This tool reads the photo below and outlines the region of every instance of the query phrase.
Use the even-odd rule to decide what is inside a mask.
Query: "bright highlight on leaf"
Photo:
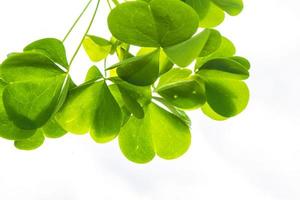
[[[62,41],[55,38],[46,38],[35,41],[26,46],[22,52],[8,54],[8,56],[0,65],[0,138],[14,141],[15,148],[22,150],[33,150],[39,148],[45,141],[62,137],[68,133],[79,135],[88,134],[96,143],[106,143],[118,138],[119,147],[126,158],[136,163],[148,163],[156,156],[167,160],[179,158],[188,150],[191,142],[191,123],[187,110],[201,111],[212,119],[222,121],[235,116],[242,112],[248,104],[250,93],[245,81],[250,75],[250,63],[245,57],[237,56],[234,44],[214,28],[224,21],[225,13],[234,16],[243,10],[243,0],[136,0],[124,2],[111,1],[114,5],[107,17],[108,27],[111,33],[110,39],[90,34],[90,31],[99,10],[100,0],[96,0],[97,2],[92,18],[74,53],[68,62],[65,42],[91,4],[89,2],[65,36]],[[85,80],[77,84],[72,81],[70,72],[81,67],[74,62],[82,46],[91,62],[87,66],[92,66],[86,73]],[[100,31],[104,27],[95,27]]]

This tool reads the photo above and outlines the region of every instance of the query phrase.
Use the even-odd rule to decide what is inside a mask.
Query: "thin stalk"
[[[63,42],[65,42],[68,37],[71,33],[75,27],[86,11],[92,2],[94,0],[89,0],[89,1],[82,11],[73,24],[70,28],[65,36],[62,41]]]
[[[110,9],[111,10],[112,10],[112,6],[111,5],[110,0],[107,0],[107,3]]]
[[[100,0],[97,0],[97,4],[91,20],[86,31],[83,36],[75,52],[70,61],[69,67],[70,66],[71,66],[80,49],[84,40],[90,29],[93,23],[95,18],[100,4]]]
[[[116,6],[120,4],[118,0],[112,0],[112,1],[115,5]]]
[[[107,69],[106,71],[107,67],[107,58],[105,58],[104,61],[104,77],[107,78]]]

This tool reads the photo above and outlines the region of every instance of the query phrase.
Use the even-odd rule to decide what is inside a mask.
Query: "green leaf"
[[[247,69],[241,64],[232,59],[228,58],[218,58],[210,60],[201,67],[197,73],[203,77],[203,78],[207,77],[212,78],[226,78],[243,80],[248,78],[249,74],[248,69]]]
[[[97,66],[92,66],[88,71],[86,76],[85,81],[86,82],[98,79],[104,78],[102,74]]]
[[[98,62],[102,60],[108,56],[111,53],[112,49],[112,43],[109,41],[103,38],[98,37],[90,35],[88,36],[86,36],[83,43],[83,46],[86,52],[90,59],[94,62]]]
[[[161,75],[165,73],[170,70],[173,66],[174,65],[170,60],[162,49],[160,49],[159,62],[159,75]],[[144,47],[142,47],[137,54],[137,56],[140,56],[148,54],[156,50],[156,48]]]
[[[250,69],[251,65],[249,61],[245,58],[239,56],[236,56],[228,58],[231,59],[239,63],[245,68],[248,70]]]
[[[56,118],[59,123],[66,131],[77,134],[84,134],[90,131],[91,136],[95,141],[100,143],[109,141],[113,139],[118,133],[121,126],[122,118],[122,114],[120,108],[118,104],[112,95],[109,89],[104,81],[100,81],[96,82],[86,83],[70,91],[65,103],[61,110],[57,114]]]
[[[208,55],[217,50],[221,43],[221,35],[217,31],[210,29],[206,29],[200,33],[190,39],[176,45],[170,47],[164,48],[164,51],[171,61],[181,67],[185,67],[192,63],[197,57],[204,55]]]
[[[213,2],[219,7],[225,11],[229,14],[233,16],[238,15],[243,9],[243,1],[241,0],[212,0],[212,2]]]
[[[205,80],[206,95],[207,99],[207,103],[212,110],[218,115],[226,118],[235,116],[244,110],[248,103],[249,97],[249,91],[247,85],[243,82],[238,80],[228,79],[224,79],[210,78]],[[210,117],[213,115],[209,115]],[[204,113],[207,114],[207,112]]]
[[[202,18],[199,22],[199,26],[205,28],[210,28],[215,27],[219,25],[223,22],[225,18],[225,14],[222,9],[221,9],[214,4],[212,3],[210,3],[207,11],[205,17]]]
[[[59,138],[63,136],[67,133],[57,122],[55,119],[56,118],[53,118],[47,122],[41,129],[41,130],[46,137],[51,138]]]
[[[180,156],[186,152],[190,145],[191,138],[189,128],[185,123],[176,116],[152,103],[146,108],[146,116],[142,119],[138,119],[132,116],[129,120],[121,130],[119,137],[119,144],[122,151],[125,156],[130,160],[137,163],[146,163],[152,160],[156,154],[160,157],[166,159],[174,159]]]
[[[205,90],[203,82],[198,75],[192,75],[192,71],[188,69],[173,68],[173,69],[166,73],[167,74],[162,75],[157,86],[156,91],[164,98],[173,105],[179,108],[184,109],[194,109],[199,107],[204,104],[206,99],[205,96]]]
[[[126,106],[129,112],[133,114],[136,117],[140,119],[144,117],[144,111],[142,107],[134,97],[134,94],[130,94],[132,93],[128,90],[124,89],[121,86],[119,89],[121,93],[124,103]]]
[[[65,88],[68,88],[68,75],[63,71],[53,62],[43,54],[31,52],[16,54],[7,58],[1,65],[1,76],[8,85],[4,88],[3,95],[3,102],[7,113],[9,117],[19,128],[26,129],[36,129],[43,126],[51,117],[58,107],[58,106],[62,100],[63,93],[66,93]]]
[[[118,65],[117,72],[118,76],[125,81],[126,81],[132,84],[140,86],[145,86],[153,84],[155,82],[159,75],[159,51],[157,50],[153,52],[143,56],[134,57],[123,61],[116,65],[117,67]]]
[[[235,54],[236,50],[235,47],[231,41],[224,37],[222,37],[222,40],[220,45],[218,49],[209,55],[204,57],[198,57],[195,65],[195,69],[199,69],[202,65],[212,59],[218,58],[231,57]]]
[[[21,129],[14,125],[14,124],[8,117],[6,113],[6,111],[3,104],[2,98],[3,90],[6,85],[0,78],[0,137],[10,140],[19,140],[28,138],[32,136],[35,132],[35,130],[25,130]]]
[[[68,62],[67,60],[65,48],[63,44],[60,40],[53,38],[45,38],[47,39],[42,39],[34,42],[25,47],[24,50],[25,52],[29,51],[38,52],[43,54],[50,58],[51,60],[67,69],[69,68]]]
[[[186,4],[190,5],[197,13],[199,17],[199,19],[200,21],[204,19],[208,13],[210,5],[210,0],[183,0]]]
[[[137,86],[126,82],[117,77],[110,78],[110,80],[115,83],[118,87],[123,89],[128,90],[128,91],[134,99],[136,99],[141,105],[145,105],[151,103],[152,93],[150,86]]]
[[[126,2],[118,5],[111,11],[108,17],[108,25],[111,32],[117,39],[130,44],[147,47],[160,47],[158,46],[167,47],[181,42],[191,37],[197,30],[199,18],[196,12],[192,8],[180,1],[176,0],[153,0],[148,3],[141,1]]]
[[[207,103],[205,104],[201,107],[202,112],[209,117],[214,120],[219,121],[223,121],[229,118],[222,116],[217,113],[210,107],[208,103]]]
[[[38,130],[32,137],[22,140],[16,140],[14,143],[14,144],[17,149],[24,150],[32,150],[36,149],[41,146],[44,142],[45,139],[42,131],[40,130]]]

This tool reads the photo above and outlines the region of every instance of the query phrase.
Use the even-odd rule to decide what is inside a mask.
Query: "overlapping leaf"
[[[192,71],[188,69],[174,68],[168,72],[161,77],[157,87],[156,91],[169,102],[175,106],[182,109],[194,109],[199,107],[204,104],[206,100],[204,83],[198,75],[191,75]]]
[[[234,16],[239,14],[243,9],[243,1],[241,0],[182,0],[186,3],[192,7],[198,14],[200,22],[199,21],[199,26],[202,27],[209,28],[214,27],[222,23],[225,17],[224,11],[230,15]]]
[[[201,67],[197,73],[202,77],[205,82],[205,87],[207,102],[202,108],[203,112],[210,117],[216,120],[224,120],[227,118],[232,117],[238,114],[245,109],[248,103],[249,97],[249,91],[247,86],[242,80],[248,78],[249,74],[248,71],[249,67],[249,62],[245,59],[241,57],[231,57],[227,58],[219,58],[210,60]]]
[[[180,1],[176,0],[153,0],[149,2],[139,1],[128,2],[120,4],[110,12],[108,19],[108,25],[113,36],[122,41],[134,45],[146,47],[164,47],[171,46],[186,40],[192,36],[196,31],[198,26],[199,20],[197,13],[192,8]]]
[[[98,37],[90,35],[88,36],[86,36],[83,43],[83,46],[86,52],[90,59],[94,62],[98,62],[102,60],[108,56],[111,53],[113,45],[111,42],[103,38]]]
[[[84,134],[90,132],[91,136],[95,141],[100,143],[107,142],[111,140],[117,136],[121,127],[122,119],[122,115],[120,107],[111,93],[105,81],[103,80],[93,80],[82,85],[71,90],[70,91],[67,98],[65,103],[62,108],[57,114],[56,118],[61,126],[66,130],[73,133],[80,134]],[[93,70],[89,70],[90,73],[96,73],[95,77],[102,78],[102,77],[98,75],[99,73]],[[87,75],[90,77],[93,75]]]
[[[159,75],[159,61],[160,55],[159,50],[157,50],[144,55],[135,57],[127,59],[113,66],[114,67],[118,67],[117,69],[117,73],[120,78],[128,82],[129,83],[140,86],[145,86],[153,84],[155,82]]]
[[[190,145],[191,138],[189,128],[181,119],[151,102],[146,109],[146,114],[143,119],[139,119],[132,116],[121,130],[119,137],[119,145],[124,155],[130,160],[137,163],[146,163],[152,160],[156,154],[160,157],[166,159],[174,159],[185,153]]]
[[[221,43],[221,36],[219,32],[215,30],[209,29],[207,29],[189,39],[183,42],[176,45],[170,47],[164,48],[164,51],[171,61],[181,67],[185,67],[192,63],[197,57],[201,57],[210,55],[214,52],[220,47]]]

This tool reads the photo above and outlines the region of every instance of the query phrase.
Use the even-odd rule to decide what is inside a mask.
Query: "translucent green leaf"
[[[202,77],[217,78],[226,78],[243,80],[248,78],[249,74],[248,69],[246,69],[243,65],[236,61],[229,58],[218,58],[210,60],[201,67],[197,73]]]
[[[129,120],[121,130],[119,137],[119,144],[122,151],[125,156],[130,160],[137,163],[146,163],[152,160],[156,154],[160,157],[166,159],[174,159],[180,156],[185,153],[190,145],[191,138],[189,128],[185,123],[176,116],[152,103],[146,108],[146,116],[142,119],[138,119],[132,116]]]
[[[199,55],[200,57],[204,57],[209,55],[215,52],[221,45],[222,41],[222,37],[220,33],[216,30],[212,29],[205,29],[208,30],[210,32],[209,36],[204,47]]]
[[[223,22],[225,18],[225,14],[222,9],[221,9],[214,4],[212,3],[210,3],[208,9],[207,13],[206,13],[205,17],[201,17],[203,18],[199,21],[199,26],[205,28],[210,28],[215,27],[219,25]]]
[[[124,89],[129,90],[129,91],[133,97],[137,100],[138,100],[139,103],[143,105],[150,103],[152,96],[152,92],[150,86],[138,86],[128,83],[124,81],[119,78],[115,77],[109,79],[113,82],[120,88],[120,87]]]
[[[249,91],[247,85],[243,82],[238,80],[228,79],[222,79],[210,78],[205,81],[206,91],[207,102],[209,106],[213,111],[219,115],[227,118],[232,117],[238,114],[245,109],[248,103],[249,97]]]
[[[101,72],[100,71],[97,66],[92,66],[88,71],[86,76],[85,81],[86,82],[98,79],[103,78],[103,76]]]
[[[204,104],[206,100],[205,93],[205,88],[204,83],[199,76],[195,75],[189,76],[183,76],[183,74],[190,74],[189,70],[183,70],[176,68],[174,68],[167,73],[162,76],[162,80],[160,81],[156,90],[160,95],[173,105],[179,108],[184,109],[195,109],[199,107]]]
[[[219,7],[225,11],[229,14],[233,16],[238,15],[243,9],[243,1],[241,0],[212,0],[212,2],[213,2]]]
[[[111,32],[116,38],[124,42],[138,46],[153,47],[160,47],[158,46],[167,47],[179,43],[191,37],[196,32],[199,19],[197,13],[192,8],[180,1],[176,0],[153,0],[148,3],[141,1],[128,2],[120,4],[110,12],[108,19],[108,25]]]
[[[217,50],[221,43],[221,36],[217,31],[210,29],[206,29],[188,40],[170,47],[164,48],[164,51],[171,61],[181,67],[185,67],[192,63],[197,57],[204,55],[208,55]]]
[[[45,55],[55,62],[56,63],[66,68],[67,70],[69,67],[68,62],[67,60],[65,48],[63,44],[60,40],[53,38],[45,38],[47,39],[42,39],[34,42],[25,47],[24,49],[25,53],[27,51],[32,51],[41,53]]]
[[[220,45],[218,49],[209,55],[204,57],[201,57],[197,58],[197,61],[195,65],[195,69],[199,69],[203,64],[212,59],[219,58],[227,57],[231,57],[235,54],[236,50],[235,47],[231,41],[224,37],[222,37],[222,40]]]
[[[250,63],[246,58],[238,56],[236,56],[228,58],[231,59],[239,63],[245,68],[248,70],[250,69],[251,65]]]
[[[41,129],[42,132],[46,137],[51,138],[59,138],[63,136],[67,133],[57,122],[55,119],[56,118],[53,118],[47,122]]]
[[[65,87],[68,87],[68,75],[47,57],[39,53],[27,52],[29,53],[21,53],[9,57],[1,64],[1,75],[6,82],[9,83],[4,89],[3,94],[3,102],[7,113],[10,119],[19,127],[23,129],[35,129],[44,125],[51,117],[56,110],[61,101],[61,97]]]
[[[199,17],[200,22],[207,14],[209,10],[210,4],[210,0],[182,0],[186,3],[192,7],[197,13]]]
[[[91,127],[90,133],[92,137],[96,142],[100,143],[104,143],[110,141],[115,138],[118,134],[120,130],[122,121],[122,115],[121,110],[118,104],[111,93],[105,82],[104,82],[102,87],[100,93],[98,101],[98,106],[94,116],[92,128]]]
[[[117,73],[120,78],[132,84],[140,86],[145,86],[153,84],[155,82],[159,75],[159,51],[157,50],[153,52],[146,55],[142,56],[135,57],[131,59],[128,59],[118,64]]]
[[[159,62],[159,74],[161,75],[165,73],[170,70],[173,66],[174,65],[170,60],[162,49],[160,49]],[[140,56],[145,55],[152,52],[156,50],[156,48],[146,47],[142,47],[137,54],[137,56]]]
[[[202,112],[206,115],[212,119],[219,121],[223,121],[229,118],[222,116],[217,113],[210,107],[208,103],[207,103],[205,104],[201,107]]]
[[[34,135],[29,138],[22,140],[16,140],[14,143],[14,144],[17,149],[24,150],[32,150],[36,149],[41,146],[44,142],[45,139],[42,131],[40,130],[38,130]]]
[[[126,106],[129,112],[133,114],[135,117],[139,118],[139,119],[144,117],[144,111],[142,107],[134,97],[134,94],[130,94],[132,93],[128,90],[124,89],[121,86],[119,89],[121,93],[124,103]]]
[[[112,49],[112,43],[109,41],[103,38],[98,37],[90,35],[88,36],[86,36],[83,43],[83,46],[86,52],[90,59],[94,62],[98,62],[102,60],[107,57],[110,53]]]
[[[0,137],[10,140],[16,140],[25,139],[31,137],[35,132],[35,130],[24,130],[17,127],[8,117],[5,110],[2,99],[3,90],[6,85],[0,78]]]
[[[122,114],[120,108],[118,104],[112,95],[109,89],[104,81],[100,81],[96,82],[86,83],[70,91],[65,103],[61,110],[57,114],[56,118],[59,123],[63,128],[69,132],[77,134],[84,134],[90,131],[91,135],[96,142],[106,142],[112,140],[118,133],[121,126],[122,118]]]

